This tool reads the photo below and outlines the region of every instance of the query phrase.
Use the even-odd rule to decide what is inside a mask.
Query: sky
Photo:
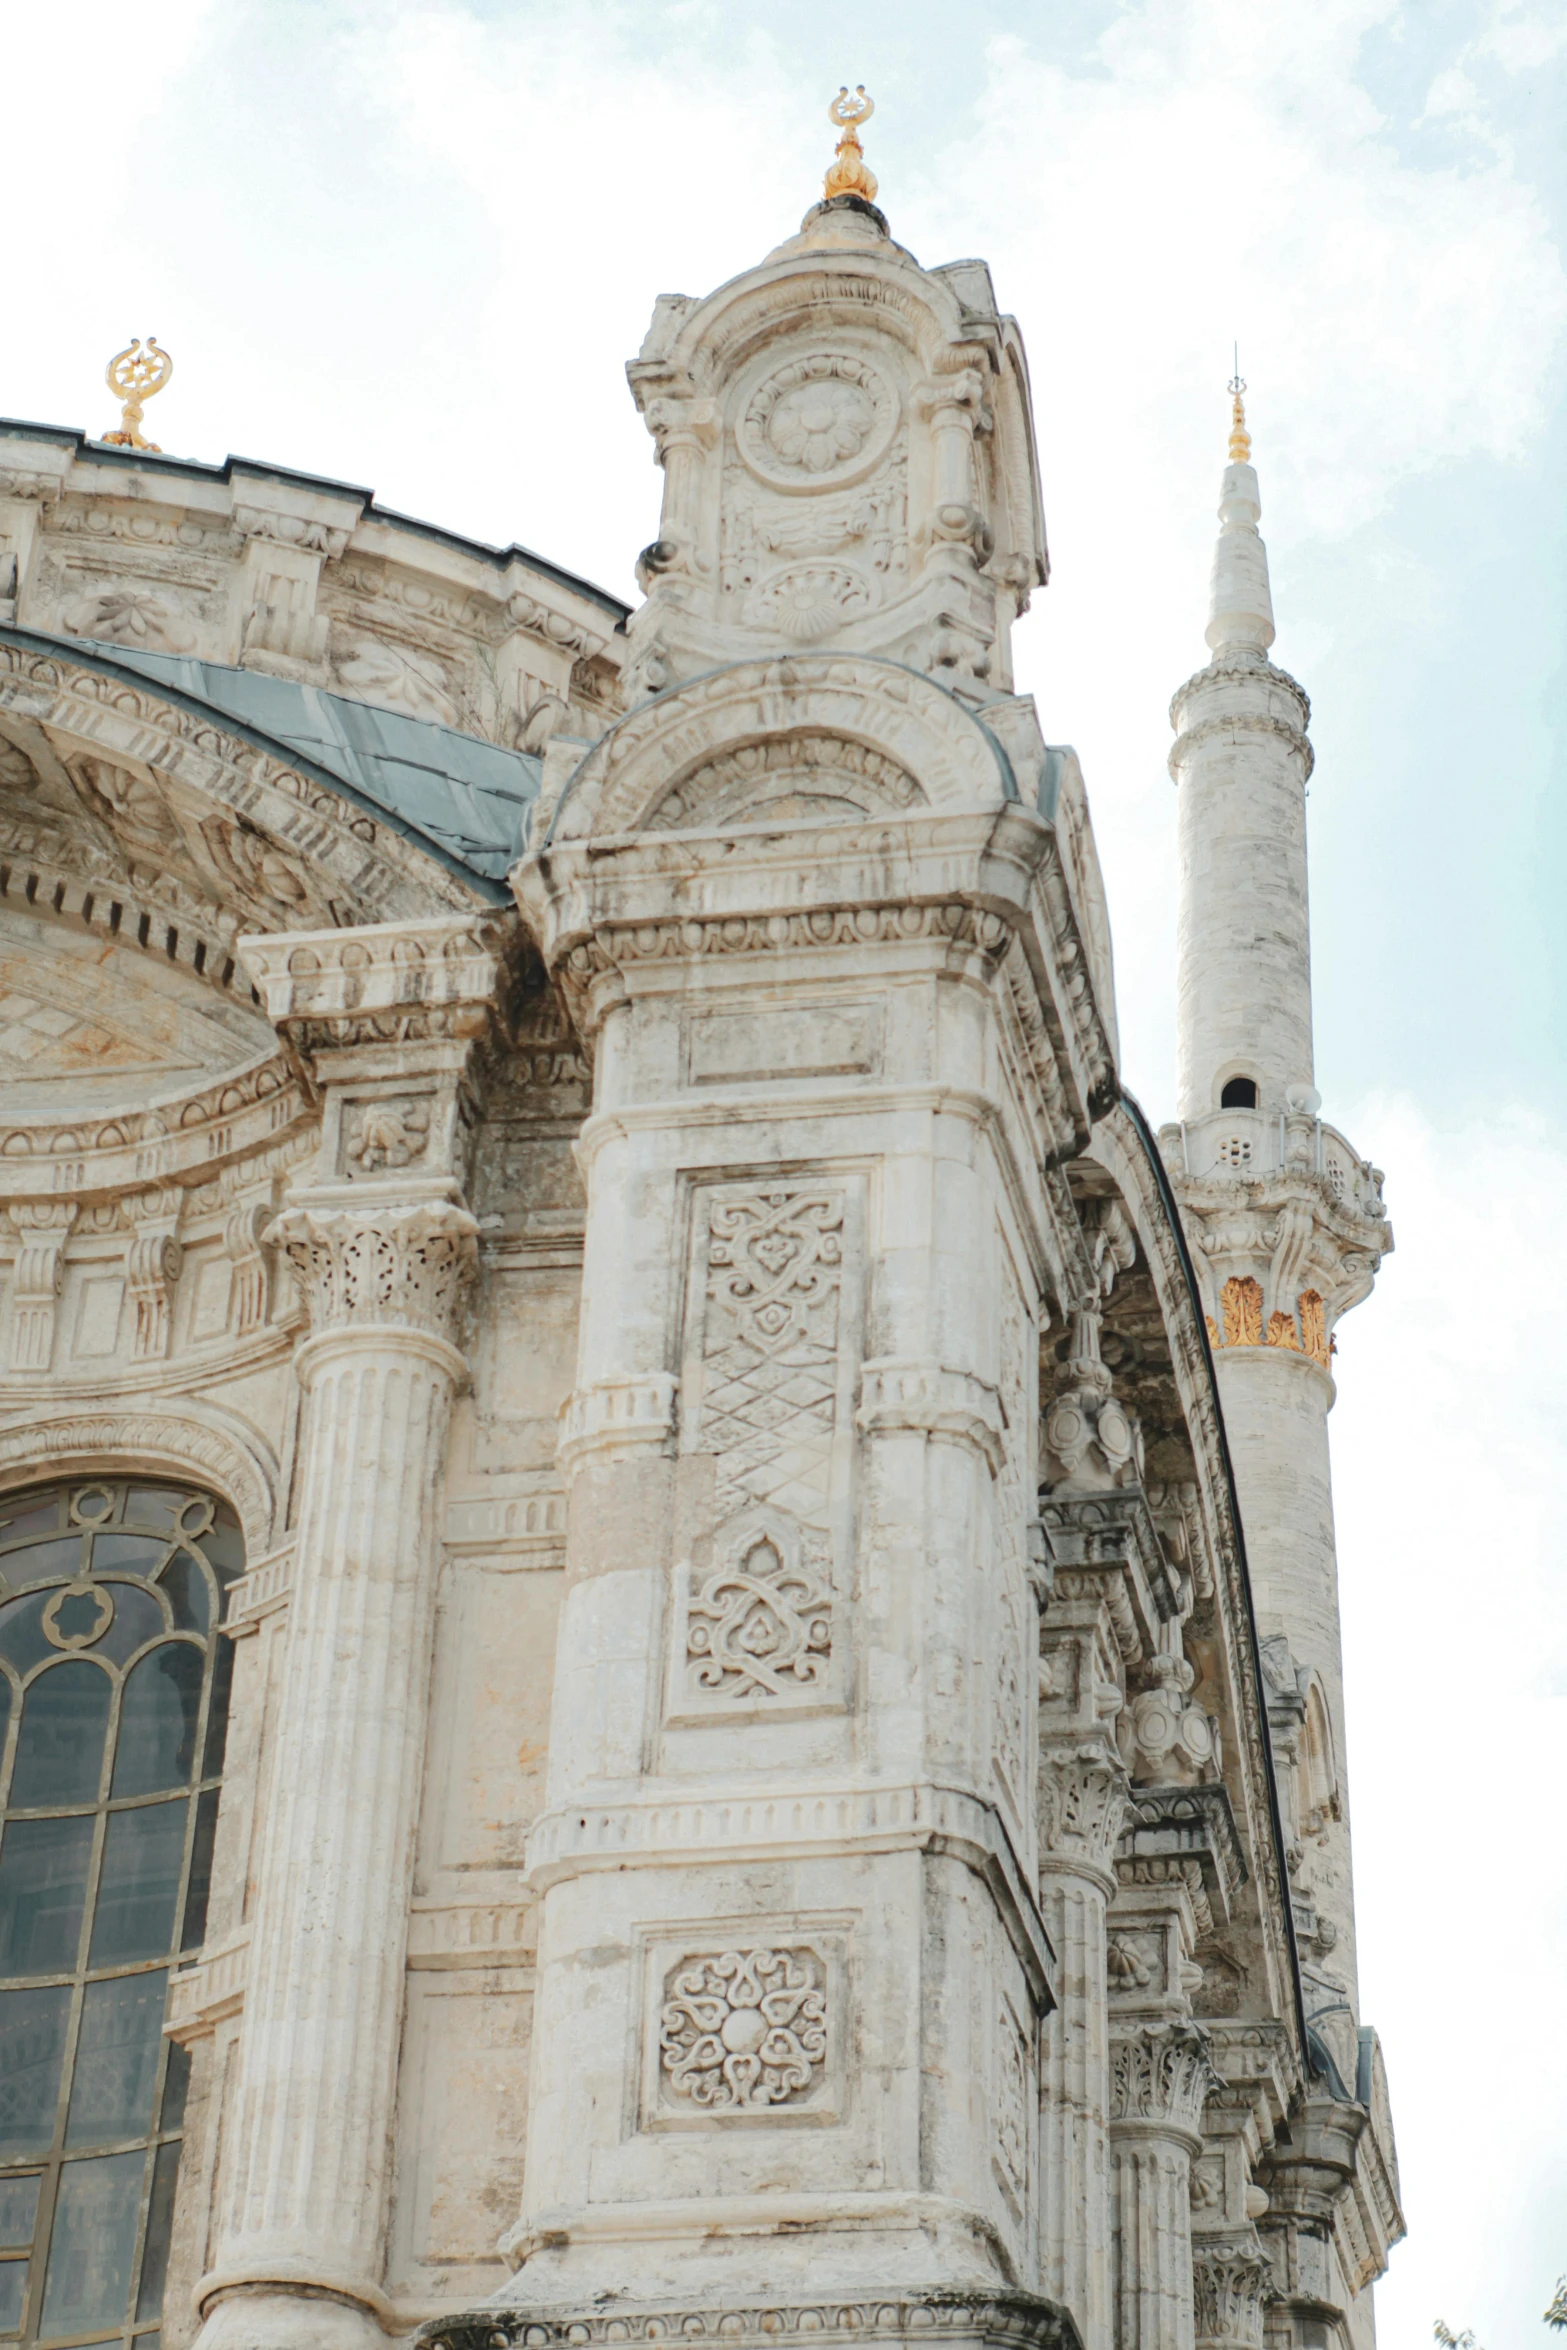
[[[1564,832],[1567,596],[1567,11],[1558,0],[901,0],[874,10],[745,0],[143,0],[127,40],[122,0],[74,0],[67,43],[57,13],[0,0],[0,70],[30,100],[7,111],[13,285],[0,322],[0,412],[102,432],[115,419],[101,371],[131,334],[157,333],[177,370],[146,428],[173,453],[264,458],[373,488],[385,504],[501,545],[516,539],[630,597],[633,554],[657,534],[659,478],[623,380],[659,291],[705,292],[793,232],[832,150],[824,108],[841,81],[866,82],[878,106],[864,140],[895,235],[928,264],[981,253],[1029,348],[1054,575],[1016,641],[1047,738],[1080,751],[1111,898],[1126,1077],[1157,1122],[1174,1100],[1174,792],[1166,773],[1169,695],[1199,663],[1233,343],[1241,345],[1283,663],[1312,694],[1317,762],[1309,809],[1319,1084],[1328,1116],[1385,1170],[1398,1247],[1341,1340],[1334,1426],[1364,2008],[1384,2036],[1411,2231],[1378,2295],[1382,2350],[1415,2350],[1439,2316],[1492,2350],[1549,2342],[1538,2316],[1567,2260],[1567,1839],[1547,1797],[1567,1733],[1567,1578],[1556,1503],[1567,1482]]]

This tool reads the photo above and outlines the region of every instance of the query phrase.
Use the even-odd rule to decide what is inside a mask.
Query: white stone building
[[[827,201],[757,266],[702,300],[662,296],[629,378],[666,479],[637,611],[524,550],[481,547],[279,466],[206,465],[35,424],[0,423],[0,2338],[145,2350],[359,2350],[422,2327],[449,2349],[772,2336],[1125,2350],[1370,2350],[1372,2285],[1402,2227],[1384,2074],[1357,2002],[1327,1420],[1334,1328],[1391,1244],[1378,1176],[1320,1116],[1313,1086],[1304,832],[1306,697],[1279,669],[1244,434],[1225,476],[1206,665],[1174,702],[1181,816],[1180,1121],[1154,1137],[1119,1080],[1109,932],[1081,773],[1012,684],[1011,630],[1048,574],[1026,359],[981,261],[927,271],[889,235],[849,127]]]

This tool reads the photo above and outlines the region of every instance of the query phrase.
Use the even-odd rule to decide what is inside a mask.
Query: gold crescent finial
[[[1238,344],[1234,352],[1234,373],[1227,387],[1232,397],[1232,417],[1229,444],[1229,460],[1231,464],[1250,463],[1251,441],[1246,426],[1243,398],[1247,386],[1238,369]]]
[[[824,178],[824,197],[828,200],[848,194],[873,203],[879,187],[875,176],[865,163],[857,128],[874,113],[874,102],[860,84],[852,95],[845,84],[829,106],[829,119],[841,130],[833,162]]]
[[[149,336],[144,350],[139,337],[109,361],[105,379],[110,389],[123,403],[120,428],[103,435],[104,442],[162,454],[160,447],[143,438],[139,429],[144,413],[143,403],[165,387],[174,371],[171,357]]]

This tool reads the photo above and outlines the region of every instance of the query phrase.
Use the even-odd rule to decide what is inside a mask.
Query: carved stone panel
[[[643,2126],[657,2129],[703,2127],[715,2122],[746,2125],[835,2121],[840,2118],[846,1991],[843,1936],[800,1921],[776,1935],[766,1934],[766,1920],[728,1943],[720,1926],[707,1939],[655,1943],[646,1951],[648,2002],[643,2080]]]
[[[772,1712],[840,1703],[844,1681],[839,1593],[852,1451],[852,1384],[859,1357],[860,1201],[856,1185],[827,1180],[700,1186],[694,1198],[681,1452],[715,1462],[710,1538],[679,1569],[670,1694],[670,1718],[703,1718],[744,1708]]]

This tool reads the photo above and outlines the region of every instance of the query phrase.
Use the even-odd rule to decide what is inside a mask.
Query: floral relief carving
[[[1230,1277],[1223,1285],[1220,1301],[1223,1320],[1223,1345],[1261,1345],[1263,1341],[1262,1307],[1263,1302],[1261,1286],[1254,1277]]]
[[[896,418],[896,398],[884,377],[864,359],[842,352],[815,352],[793,360],[770,374],[754,392],[746,408],[738,436],[742,453],[753,469],[768,479],[826,481],[851,469],[888,438]]]
[[[1007,2006],[1003,2005],[997,2019],[993,2123],[996,2160],[1003,2187],[1015,2209],[1021,2211],[1027,2192],[1032,2067],[1021,2029]]]
[[[187,655],[196,649],[197,637],[188,616],[175,600],[148,588],[116,587],[85,595],[62,614],[63,627],[72,635],[97,641]]]
[[[348,1103],[344,1111],[344,1152],[351,1169],[365,1176],[407,1167],[425,1158],[429,1142],[431,1106],[427,1097],[401,1101],[376,1099]]]
[[[728,1561],[707,1576],[689,1600],[686,1621],[687,1680],[693,1692],[738,1701],[802,1695],[822,1687],[832,1658],[832,1593],[820,1544],[801,1540],[798,1530],[771,1512],[730,1540]]]
[[[461,1297],[476,1262],[476,1223],[463,1209],[436,1206],[383,1210],[369,1217],[338,1210],[290,1209],[277,1219],[264,1238],[280,1248],[294,1272],[317,1332],[362,1326],[414,1328],[450,1342]]]
[[[689,2103],[711,2113],[759,2112],[806,2102],[819,2091],[825,2078],[828,2038],[826,1970],[819,1954],[804,1947],[731,1949],[682,1959],[666,1976],[660,2013],[659,2056],[663,2099],[671,2104]]]
[[[1118,2123],[1138,2121],[1160,2124],[1179,2134],[1198,2135],[1203,2108],[1215,2078],[1209,2062],[1207,2034],[1198,2026],[1171,2020],[1126,2028],[1113,2034],[1111,2056],[1111,2119]]]

